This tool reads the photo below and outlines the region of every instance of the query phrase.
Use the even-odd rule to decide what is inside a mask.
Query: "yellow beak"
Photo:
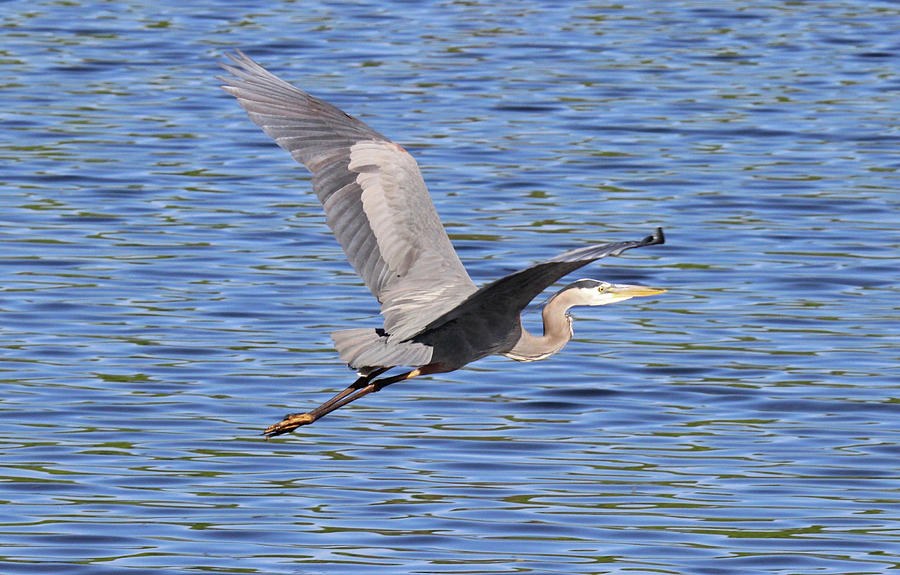
[[[655,295],[667,292],[666,289],[642,286],[638,285],[618,284],[612,284],[608,290],[609,292],[628,297],[641,297]]]

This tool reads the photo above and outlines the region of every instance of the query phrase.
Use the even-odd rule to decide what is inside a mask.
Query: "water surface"
[[[142,573],[207,571],[237,573],[884,573],[900,566],[898,310],[898,8],[891,2],[559,3],[258,3],[156,3],[6,2],[2,8],[2,214],[0,266],[0,542],[3,573]],[[305,172],[256,128],[214,79],[225,53],[238,47],[289,80],[361,117],[415,153],[452,240],[478,283],[589,242],[637,239],[662,225],[669,241],[585,268],[579,276],[668,287],[665,296],[576,311],[576,338],[562,353],[538,365],[488,357],[464,370],[391,387],[283,440],[264,441],[257,433],[287,412],[313,406],[353,379],[330,348],[329,330],[378,324],[377,307],[331,238]]]

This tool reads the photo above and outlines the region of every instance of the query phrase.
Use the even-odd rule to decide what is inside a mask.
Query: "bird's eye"
[[[597,288],[599,293],[603,293],[607,290],[607,286],[605,285],[601,285]]]

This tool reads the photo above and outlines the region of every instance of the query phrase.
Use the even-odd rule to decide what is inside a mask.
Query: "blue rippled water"
[[[686,573],[875,574],[900,568],[900,384],[898,326],[900,9],[892,2],[516,2],[227,3],[47,2],[0,3],[2,94],[0,277],[0,568],[3,573]],[[415,153],[452,240],[478,283],[588,242],[639,238],[661,225],[669,241],[585,268],[581,276],[668,287],[660,297],[576,311],[576,337],[562,353],[538,365],[490,357],[463,370],[390,387],[284,439],[265,442],[258,432],[287,412],[310,408],[352,380],[330,347],[329,330],[378,324],[377,307],[328,233],[305,171],[257,129],[214,79],[225,53],[239,47],[281,76],[363,118]]]

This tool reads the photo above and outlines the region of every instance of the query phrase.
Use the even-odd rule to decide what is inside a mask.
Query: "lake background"
[[[875,574],[900,569],[900,315],[897,302],[900,236],[900,6],[892,2],[306,2],[37,2],[0,3],[3,138],[0,143],[0,571],[7,573],[558,573]],[[559,355],[536,365],[489,357],[466,369],[393,386],[284,439],[265,441],[258,432],[288,412],[309,409],[354,379],[330,347],[330,330],[380,324],[376,305],[329,234],[305,171],[273,144],[219,86],[217,63],[238,47],[278,75],[360,117],[416,155],[450,236],[477,284],[587,243],[639,239],[661,225],[669,241],[591,265],[574,276],[667,287],[669,293],[602,308],[576,308],[575,339]],[[539,298],[527,319],[536,329]]]

